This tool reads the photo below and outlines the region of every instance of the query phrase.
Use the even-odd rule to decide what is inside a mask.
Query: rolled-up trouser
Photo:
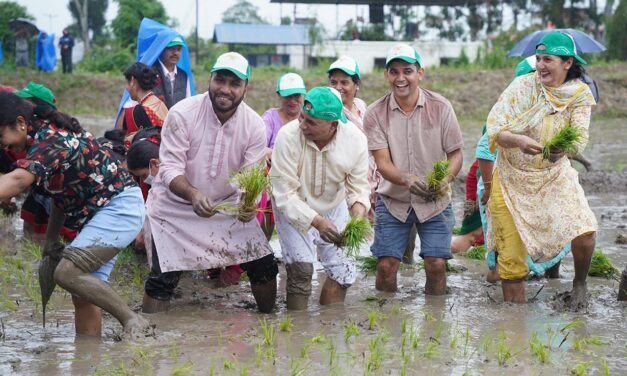
[[[306,263],[313,264],[318,259],[322,265],[328,277],[343,286],[348,287],[356,281],[356,269],[353,261],[344,255],[344,251],[333,244],[328,243],[322,240],[318,231],[312,227],[306,234],[300,231],[290,224],[288,219],[274,206],[275,221],[284,260],[287,265],[298,263]],[[337,227],[338,231],[342,231],[349,219],[349,214],[346,202],[342,201],[337,207],[322,216],[329,220]],[[310,284],[299,289],[291,282],[288,274],[287,285],[292,287],[297,291],[311,290]]]
[[[152,264],[150,273],[145,283],[145,293],[151,297],[160,300],[169,300],[173,297],[175,289],[178,285],[182,271],[178,271],[162,272],[159,264],[159,260],[156,245],[153,239],[152,248]],[[278,266],[274,255],[271,253],[261,258],[240,264],[241,268],[246,271],[251,285],[256,285],[265,283],[274,280],[278,272]]]
[[[145,215],[145,207],[141,190],[137,187],[130,187],[113,197],[109,203],[98,210],[94,216],[88,221],[64,252],[63,257],[68,259],[84,271],[89,272],[102,281],[107,282],[117,259],[117,255],[103,264],[97,257],[97,253],[90,252],[89,248],[102,247],[123,249],[133,241],[141,229]],[[84,253],[73,256],[72,252]],[[81,252],[82,248],[86,252]]]

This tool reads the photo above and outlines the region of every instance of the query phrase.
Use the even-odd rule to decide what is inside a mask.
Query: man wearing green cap
[[[273,204],[276,224],[287,273],[287,308],[293,310],[306,309],[312,290],[311,283],[315,261],[319,260],[325,270],[327,277],[322,287],[319,303],[323,305],[343,302],[348,288],[356,279],[355,265],[337,245],[343,242],[341,234],[350,216],[364,218],[370,206],[369,197],[367,140],[358,127],[345,118],[340,94],[334,89],[326,87],[316,87],[309,91],[306,96],[301,117],[286,124],[278,134],[274,147],[272,167],[269,174],[273,187]]]
[[[400,43],[391,48],[386,59],[385,77],[392,91],[371,105],[365,115],[364,126],[368,139],[368,145],[375,158],[377,167],[383,178],[377,190],[378,198],[375,209],[375,236],[371,251],[378,258],[376,284],[377,290],[393,292],[397,290],[397,272],[409,239],[411,229],[415,224],[421,244],[420,256],[424,259],[426,275],[426,294],[441,295],[446,293],[446,279],[445,266],[446,260],[451,258],[451,231],[454,224],[454,217],[448,192],[448,184],[458,173],[462,164],[462,138],[461,131],[452,107],[448,101],[440,95],[419,87],[419,82],[424,75],[421,58],[412,46]],[[449,173],[434,191],[426,186],[426,177],[433,169],[434,163],[445,159],[449,161]]]
[[[248,274],[253,295],[261,312],[270,312],[274,306],[276,295],[276,276],[278,268],[269,244],[253,212],[246,218],[237,218],[215,210],[218,204],[229,201],[236,205],[241,192],[229,182],[232,175],[244,168],[264,163],[266,144],[264,121],[243,101],[250,76],[250,68],[246,59],[238,53],[230,52],[220,55],[212,69],[208,92],[184,99],[171,109],[163,127],[159,171],[153,182],[147,202],[147,212],[144,231],[148,254],[152,256],[152,269],[145,286],[143,311],[149,313],[167,309],[182,270],[205,270],[239,264]]]
[[[160,77],[160,84],[153,89],[154,94],[161,99],[169,109],[181,100],[192,95],[187,75],[182,69],[178,69],[177,65],[180,60],[184,43],[181,37],[178,36],[169,42],[153,66],[157,71]]]

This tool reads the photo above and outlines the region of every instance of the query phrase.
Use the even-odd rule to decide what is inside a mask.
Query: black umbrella
[[[29,20],[21,18],[19,18],[9,21],[9,28],[16,34],[21,34],[28,37],[32,37],[39,34],[39,29],[33,24]]]

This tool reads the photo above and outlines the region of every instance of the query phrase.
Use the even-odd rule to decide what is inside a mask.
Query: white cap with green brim
[[[301,76],[295,73],[287,73],[280,77],[277,82],[277,86],[276,91],[280,96],[285,97],[296,94],[306,94],[306,89],[305,84]]]
[[[169,48],[177,46],[184,46],[184,42],[182,38],[179,36],[176,37],[166,45],[166,48]]]
[[[387,56],[385,65],[386,69],[393,60],[402,60],[408,63],[413,64],[417,64],[422,68],[422,62],[421,58],[416,50],[411,46],[406,44],[397,44],[389,49]]]
[[[246,58],[240,54],[236,52],[228,52],[219,56],[210,72],[213,73],[217,71],[224,70],[230,71],[234,74],[239,78],[243,80],[249,80],[250,76],[250,66]]]
[[[353,76],[356,75],[361,80],[361,76],[358,64],[353,58],[346,56],[342,56],[332,63],[327,71],[329,73],[334,70],[339,70],[343,72],[349,76]]]

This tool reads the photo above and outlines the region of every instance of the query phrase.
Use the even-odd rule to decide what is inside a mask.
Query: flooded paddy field
[[[47,314],[47,327],[43,328],[37,275],[38,249],[35,243],[16,241],[14,218],[0,218],[0,375],[359,375],[363,374],[388,375],[627,375],[627,303],[616,301],[618,282],[614,279],[588,278],[589,307],[579,312],[565,311],[555,305],[553,299],[557,293],[569,290],[574,271],[571,255],[562,264],[560,280],[533,279],[527,282],[527,305],[503,304],[500,286],[485,283],[485,263],[459,256],[450,262],[454,270],[448,276],[450,294],[440,297],[425,296],[423,288],[425,277],[420,265],[404,266],[400,274],[398,294],[376,293],[373,274],[363,271],[348,292],[344,306],[321,307],[316,303],[325,274],[318,264],[309,311],[288,313],[285,306],[285,270],[280,265],[278,305],[272,314],[257,314],[248,283],[244,280],[237,286],[220,288],[203,272],[186,273],[170,311],[147,316],[156,327],[156,336],[132,342],[116,340],[121,327],[112,317],[105,315],[102,339],[78,337],[74,334],[72,305],[70,295],[57,287]],[[627,177],[621,166],[627,159],[622,119],[595,122],[599,127],[591,127],[591,143],[586,153],[600,171],[580,174],[581,180],[599,224],[597,244],[621,271],[627,264],[627,246],[614,242],[618,235],[627,233]],[[111,284],[138,311],[146,272],[145,259],[127,251],[118,261]],[[480,128],[479,124],[464,124],[466,165],[469,163]],[[453,192],[458,221],[461,216],[463,195],[457,186]],[[281,255],[275,239],[272,246]]]

